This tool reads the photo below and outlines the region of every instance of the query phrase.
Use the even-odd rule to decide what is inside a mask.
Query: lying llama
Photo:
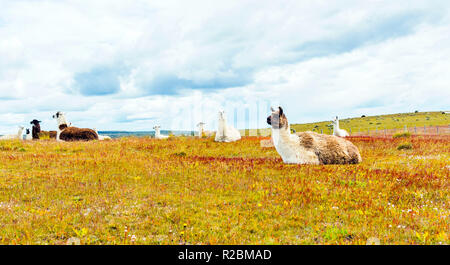
[[[31,131],[29,131],[31,130],[27,128],[24,137],[23,135],[23,140],[33,140]]]
[[[169,137],[166,135],[161,135],[160,132],[160,126],[158,125],[154,126],[153,128],[155,131],[155,138],[158,139],[166,139]]]
[[[96,128],[92,129],[97,133],[99,141],[100,140],[111,140],[111,137],[106,135],[102,135],[98,134],[98,132]]]
[[[203,137],[209,137],[213,136],[215,132],[213,131],[204,130],[204,125],[207,123],[201,122],[197,124],[198,130],[198,137],[202,138]]]
[[[81,141],[98,140],[98,135],[94,130],[86,128],[69,127],[70,124],[68,124],[64,113],[59,111],[53,116],[57,121],[57,126],[58,124],[56,140],[59,141]]]
[[[46,137],[56,139],[57,131],[41,131],[40,123],[42,122],[35,119],[30,122],[30,124],[34,125],[32,127],[32,139],[35,140]]]
[[[331,135],[318,134],[313,132],[300,132],[295,134],[291,134],[288,121],[281,107],[276,110],[272,109],[272,113],[267,119],[267,123],[272,126],[272,139],[277,151],[281,156],[284,163],[293,164],[312,164],[316,165],[323,164],[356,164],[362,161],[358,148],[349,141],[342,138]]]
[[[346,130],[342,129],[339,128],[339,120],[337,115],[336,118],[332,121],[333,129],[333,134],[334,136],[345,137],[349,136],[348,132]]]
[[[18,139],[22,139],[22,135],[24,130],[24,127],[23,126],[19,126],[19,129],[17,134],[4,135],[0,137],[0,140],[9,140]]]
[[[225,111],[221,110],[223,111],[219,111],[218,128],[217,133],[216,131],[215,141],[220,142],[233,142],[241,139],[241,136],[239,131],[232,126],[227,124],[226,121]]]

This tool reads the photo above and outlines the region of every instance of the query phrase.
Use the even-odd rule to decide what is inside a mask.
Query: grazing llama
[[[70,127],[71,123],[68,124],[64,113],[59,111],[53,116],[57,121],[58,126],[57,131],[57,135],[56,137],[57,141],[81,141],[98,140],[98,136],[96,132],[92,129],[84,128]]]
[[[168,137],[169,136],[160,134],[160,127],[159,125],[155,125],[153,128],[155,131],[155,139],[167,139]]]
[[[345,137],[349,136],[349,134],[346,130],[342,129],[339,128],[339,120],[337,115],[336,118],[332,121],[333,129],[333,135],[341,137]]]
[[[277,109],[272,109],[272,113],[267,119],[267,123],[272,126],[272,139],[276,149],[282,158],[284,163],[291,164],[312,164],[316,165],[323,164],[356,164],[362,161],[358,148],[349,141],[342,138],[331,135],[318,134],[310,131],[291,134],[289,123],[281,107]]]
[[[226,119],[225,111],[221,110],[220,112],[219,110],[218,125],[218,129],[216,133],[215,140],[217,142],[233,142],[241,139],[241,136],[239,131],[232,126],[227,124]]]
[[[4,135],[0,137],[0,140],[7,140],[22,139],[22,135],[24,130],[24,127],[23,126],[19,126],[19,129],[17,134]]]
[[[201,122],[197,124],[198,130],[198,137],[202,138],[203,137],[209,137],[213,136],[215,132],[213,131],[204,130],[204,125],[207,123]]]

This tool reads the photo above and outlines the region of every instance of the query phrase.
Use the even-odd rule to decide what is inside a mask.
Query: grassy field
[[[354,132],[371,130],[394,129],[403,129],[405,125],[409,128],[416,127],[431,126],[446,125],[450,126],[450,113],[440,112],[432,112],[404,113],[384,115],[340,119],[340,128],[345,130]],[[327,134],[331,134],[332,132],[331,120],[319,122],[300,124],[291,124],[291,129],[295,129],[297,132],[304,131],[312,131]],[[270,135],[270,129],[260,129],[260,135]],[[252,129],[247,133],[250,135],[256,135],[256,129]],[[241,130],[241,134],[245,134],[245,130]]]
[[[32,142],[0,141],[0,244],[65,244],[69,242],[85,244],[363,244],[379,240],[381,244],[449,244],[449,214],[450,136],[428,138],[419,137],[399,138],[351,138],[352,142],[359,147],[364,161],[358,165],[305,166],[283,164],[274,148],[260,148],[260,138],[246,137],[236,143],[215,143],[211,138],[203,139],[179,137],[166,140],[157,140],[146,138],[123,138],[116,140],[99,142],[61,143],[49,140]],[[401,144],[409,148],[399,150]]]

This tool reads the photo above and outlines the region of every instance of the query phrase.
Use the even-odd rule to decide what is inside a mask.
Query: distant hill
[[[340,119],[340,128],[345,130],[354,132],[380,129],[402,129],[406,125],[407,127],[422,126],[450,125],[450,111],[438,111],[434,112],[403,113],[383,115],[361,117]],[[332,132],[331,120],[327,121],[324,121],[312,123],[298,124],[291,124],[291,129],[295,129],[297,132],[304,131],[312,131],[320,133],[322,131],[326,134],[331,134]],[[270,128],[260,129],[260,135],[270,135]],[[250,129],[250,135],[256,135],[256,129]],[[243,135],[245,130],[240,130]]]

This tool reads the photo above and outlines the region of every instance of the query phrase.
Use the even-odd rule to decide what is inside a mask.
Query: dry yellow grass
[[[28,142],[0,141],[0,244],[64,244],[72,242],[86,244],[365,244],[369,238],[378,238],[382,244],[448,244],[450,145],[449,137],[431,138],[411,137],[412,150],[396,150],[402,139],[351,138],[360,149],[364,162],[358,165],[330,166],[314,166],[284,165],[273,148],[261,148],[259,138],[246,137],[236,143],[216,143],[211,139],[175,137],[163,141],[133,137],[101,142],[58,143],[50,140]]]

